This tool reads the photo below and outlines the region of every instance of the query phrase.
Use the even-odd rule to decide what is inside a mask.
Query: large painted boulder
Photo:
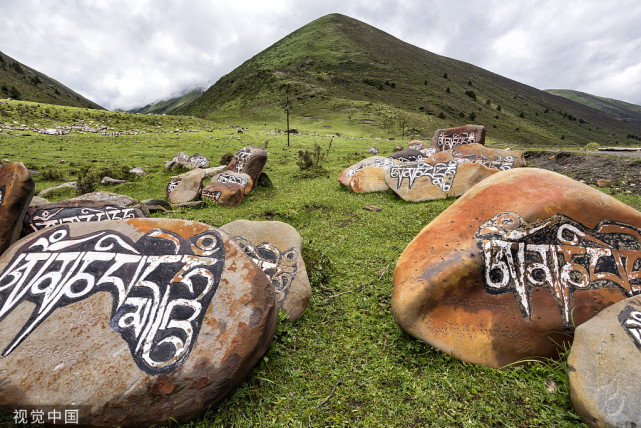
[[[254,187],[254,183],[252,179],[248,174],[244,173],[240,173],[228,170],[223,172],[212,177],[211,182],[226,183],[236,183],[244,186],[244,194],[248,194]]]
[[[239,205],[243,201],[247,186],[236,182],[221,182],[212,180],[208,185],[203,188],[202,193],[202,199],[214,202],[221,206],[232,207]]]
[[[168,184],[166,188],[166,195],[169,202],[175,204],[193,201],[200,198],[204,177],[205,179],[205,171],[199,168],[196,168],[180,176],[173,178]]]
[[[257,183],[260,175],[267,160],[267,153],[261,148],[249,146],[240,149],[234,156],[228,165],[227,169],[235,172],[248,174],[251,178],[253,183]]]
[[[362,169],[369,167],[380,169],[382,174],[392,166],[394,162],[388,158],[381,156],[371,156],[343,170],[340,175],[338,180],[343,186],[349,187],[354,175]]]
[[[289,321],[295,321],[303,312],[307,306],[311,295],[311,288],[302,254],[302,240],[296,229],[289,224],[277,221],[259,221],[237,220],[220,227],[231,235],[246,253],[268,276],[275,288],[278,306],[289,315]]]
[[[638,362],[641,357],[641,296],[637,295],[614,304],[577,328],[571,351],[568,358],[568,372],[571,398],[574,409],[588,425],[596,427],[614,426],[619,427],[633,427],[641,421],[641,405],[639,407],[641,366]]]
[[[133,207],[125,207],[105,202],[101,202],[77,200],[69,200],[61,202],[45,204],[29,207],[23,221],[23,235],[31,233],[45,228],[73,222],[90,222],[125,219],[130,218],[141,218],[145,216],[139,208]]]
[[[395,163],[385,172],[385,181],[389,187],[404,200],[417,202],[444,198],[448,196],[460,196],[477,183],[498,172],[498,170],[489,168],[479,163],[462,163],[452,158],[451,152],[441,152],[423,161],[411,162],[392,161]]]
[[[518,167],[526,167],[526,162],[522,151],[503,150],[491,148],[475,143],[459,146],[451,152],[454,159],[462,163],[480,163],[489,168],[501,170],[505,170]]]
[[[562,175],[534,168],[518,168],[499,172],[476,185],[426,226],[404,250],[396,266],[391,304],[394,318],[405,331],[464,361],[499,367],[524,359],[556,356],[560,346],[572,340],[573,325],[580,325],[611,304],[641,292],[641,213],[606,194]]]
[[[13,162],[15,163],[0,164],[0,255],[14,242],[19,238],[22,228],[23,219],[28,208],[35,191],[35,184],[27,168],[20,162]]]
[[[437,129],[434,133],[429,147],[438,151],[452,150],[462,145],[475,143],[484,145],[486,132],[485,127],[481,125],[465,125],[461,127],[442,129]]]
[[[164,424],[171,418],[183,423],[218,403],[243,381],[270,345],[277,324],[277,308],[273,286],[265,274],[225,232],[202,223],[170,219],[129,219],[116,221],[72,223],[42,230],[20,240],[0,257],[0,369],[2,376],[0,387],[0,407],[19,409],[31,405],[45,404],[58,409],[86,408],[89,415],[78,423],[96,426],[146,426]]]

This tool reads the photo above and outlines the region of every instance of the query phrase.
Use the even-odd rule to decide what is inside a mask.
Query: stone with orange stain
[[[239,173],[232,171],[228,170],[213,176],[211,182],[214,183],[234,183],[241,184],[244,188],[244,193],[247,194],[253,189],[254,183],[252,179],[248,174],[244,173]]]
[[[3,382],[0,388],[0,405],[15,408],[28,404],[43,403],[58,407],[90,406],[90,423],[95,426],[138,426],[161,425],[171,417],[183,423],[193,419],[210,406],[215,406],[244,380],[271,344],[277,321],[277,308],[274,289],[266,275],[225,231],[201,223],[171,219],[129,219],[96,223],[74,223],[36,232],[19,241],[0,257],[0,300],[4,314],[0,320],[0,345],[4,355],[0,360]],[[15,300],[7,299],[7,294],[19,288],[27,292]],[[38,290],[24,287],[25,280],[41,286]],[[50,297],[44,307],[44,289]],[[23,255],[34,261],[25,263]],[[54,256],[58,261],[47,264]]]
[[[502,170],[520,167],[524,167],[527,165],[522,151],[514,150],[504,150],[492,148],[476,143],[459,146],[452,151],[452,155],[454,159],[462,163],[481,163],[487,167]]]
[[[287,223],[275,221],[259,221],[237,220],[220,227],[232,236],[251,259],[267,274],[275,289],[279,308],[287,313],[291,322],[299,318],[306,308],[311,296],[311,288],[302,254],[302,240],[296,229]]]
[[[12,162],[14,163],[0,164],[0,255],[14,242],[18,240],[22,227],[23,219],[29,206],[31,199],[34,195],[35,185],[30,173],[22,162]]]
[[[356,193],[364,193],[388,190],[388,186],[385,181],[385,169],[375,166],[367,166],[355,172],[349,184],[350,189]]]
[[[473,187],[423,229],[405,249],[396,266],[391,304],[394,318],[405,331],[464,361],[499,367],[526,359],[555,356],[572,338],[574,325],[580,325],[611,304],[641,291],[641,277],[637,261],[641,256],[641,213],[601,192],[562,175],[534,168],[519,168],[496,173]]]
[[[438,151],[452,150],[462,145],[476,143],[484,145],[486,132],[485,127],[481,125],[468,125],[470,124],[459,127],[443,129],[437,129],[434,133],[429,147]]]
[[[166,193],[168,201],[175,204],[193,201],[200,198],[200,194],[202,189],[202,184],[205,177],[205,171],[199,168],[196,168],[170,181],[166,188]]]
[[[229,182],[220,182],[211,180],[213,181],[203,188],[202,193],[202,198],[216,203],[222,206],[232,207],[240,204],[244,198],[247,186],[239,183]]]
[[[338,182],[345,186],[349,188],[353,177],[359,171],[367,167],[372,167],[377,168],[383,171],[383,172],[390,167],[394,163],[389,159],[382,156],[371,156],[349,167],[342,171],[339,177]]]

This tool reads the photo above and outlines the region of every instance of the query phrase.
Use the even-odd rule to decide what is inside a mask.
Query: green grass
[[[275,187],[254,189],[237,208],[226,208],[210,204],[164,216],[194,220],[217,226],[237,219],[285,221],[295,227],[301,235],[313,291],[309,306],[297,323],[280,322],[272,346],[244,383],[220,405],[183,426],[501,426],[513,427],[576,426],[580,422],[571,405],[564,358],[499,370],[463,363],[402,332],[392,317],[390,306],[393,272],[399,255],[419,231],[452,203],[454,199],[417,203],[404,202],[391,191],[356,195],[336,181],[342,169],[366,157],[367,148],[375,144],[383,155],[391,153],[398,140],[291,135],[289,148],[286,135],[253,126],[239,134],[236,128],[186,117],[129,115],[103,112],[104,116],[89,116],[99,113],[44,105],[11,102],[3,107],[10,115],[0,119],[0,160],[20,161],[42,173],[34,176],[37,191],[75,177],[83,166],[98,169],[144,166],[150,175],[123,185],[98,189],[130,195],[138,199],[162,198],[170,175],[163,171],[163,163],[180,151],[206,154],[215,165],[223,154],[247,145],[263,146],[267,142],[268,161],[265,168]],[[137,135],[110,136],[76,130],[65,136],[40,135],[28,129],[43,121],[37,114],[47,108],[60,118],[58,124],[70,125],[82,119],[123,131],[139,130]],[[324,165],[329,173],[312,179],[301,179],[296,164],[298,150],[313,150],[316,143],[326,150],[332,140],[331,150]],[[556,392],[547,392],[544,383],[550,379],[558,385]],[[639,205],[639,197],[628,194],[624,202]],[[368,205],[378,205],[383,211],[373,213],[362,208]],[[24,124],[28,130],[6,129]]]

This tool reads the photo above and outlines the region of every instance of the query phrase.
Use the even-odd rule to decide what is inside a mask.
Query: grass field
[[[0,160],[20,161],[41,174],[34,175],[36,192],[94,170],[118,173],[140,165],[150,174],[125,184],[97,189],[129,195],[139,199],[162,198],[171,174],[163,172],[163,163],[180,151],[205,154],[215,166],[222,155],[248,145],[266,147],[269,156],[265,169],[275,187],[255,189],[237,208],[226,208],[210,204],[162,216],[194,220],[217,226],[237,219],[285,221],[295,227],[303,238],[304,255],[313,289],[309,307],[295,324],[281,321],[270,349],[240,388],[217,407],[184,426],[506,426],[510,427],[575,426],[581,423],[571,406],[564,359],[496,370],[463,363],[402,332],[393,319],[390,307],[392,277],[397,259],[416,234],[455,199],[416,203],[404,202],[391,191],[358,195],[341,186],[336,179],[344,168],[366,157],[367,148],[375,144],[383,155],[391,153],[393,147],[406,141],[301,135],[291,135],[288,147],[286,134],[264,129],[241,129],[185,117],[140,116],[13,102],[0,105]],[[299,150],[312,150],[317,143],[325,152],[332,143],[324,167],[328,172],[315,178],[303,178],[296,164]],[[38,134],[33,128],[78,125],[64,136]],[[121,135],[104,135],[81,128],[80,124],[104,127]],[[362,209],[366,205],[380,206],[380,213]],[[550,393],[545,386],[552,381],[559,387]],[[51,199],[66,199],[74,194],[62,193]]]

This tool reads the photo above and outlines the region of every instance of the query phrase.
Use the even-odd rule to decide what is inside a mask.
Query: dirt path
[[[524,154],[529,166],[554,171],[594,186],[599,179],[606,179],[612,182],[613,192],[641,194],[641,152],[609,152],[605,155],[601,152],[594,154],[581,154],[569,152],[535,151],[526,151]]]

